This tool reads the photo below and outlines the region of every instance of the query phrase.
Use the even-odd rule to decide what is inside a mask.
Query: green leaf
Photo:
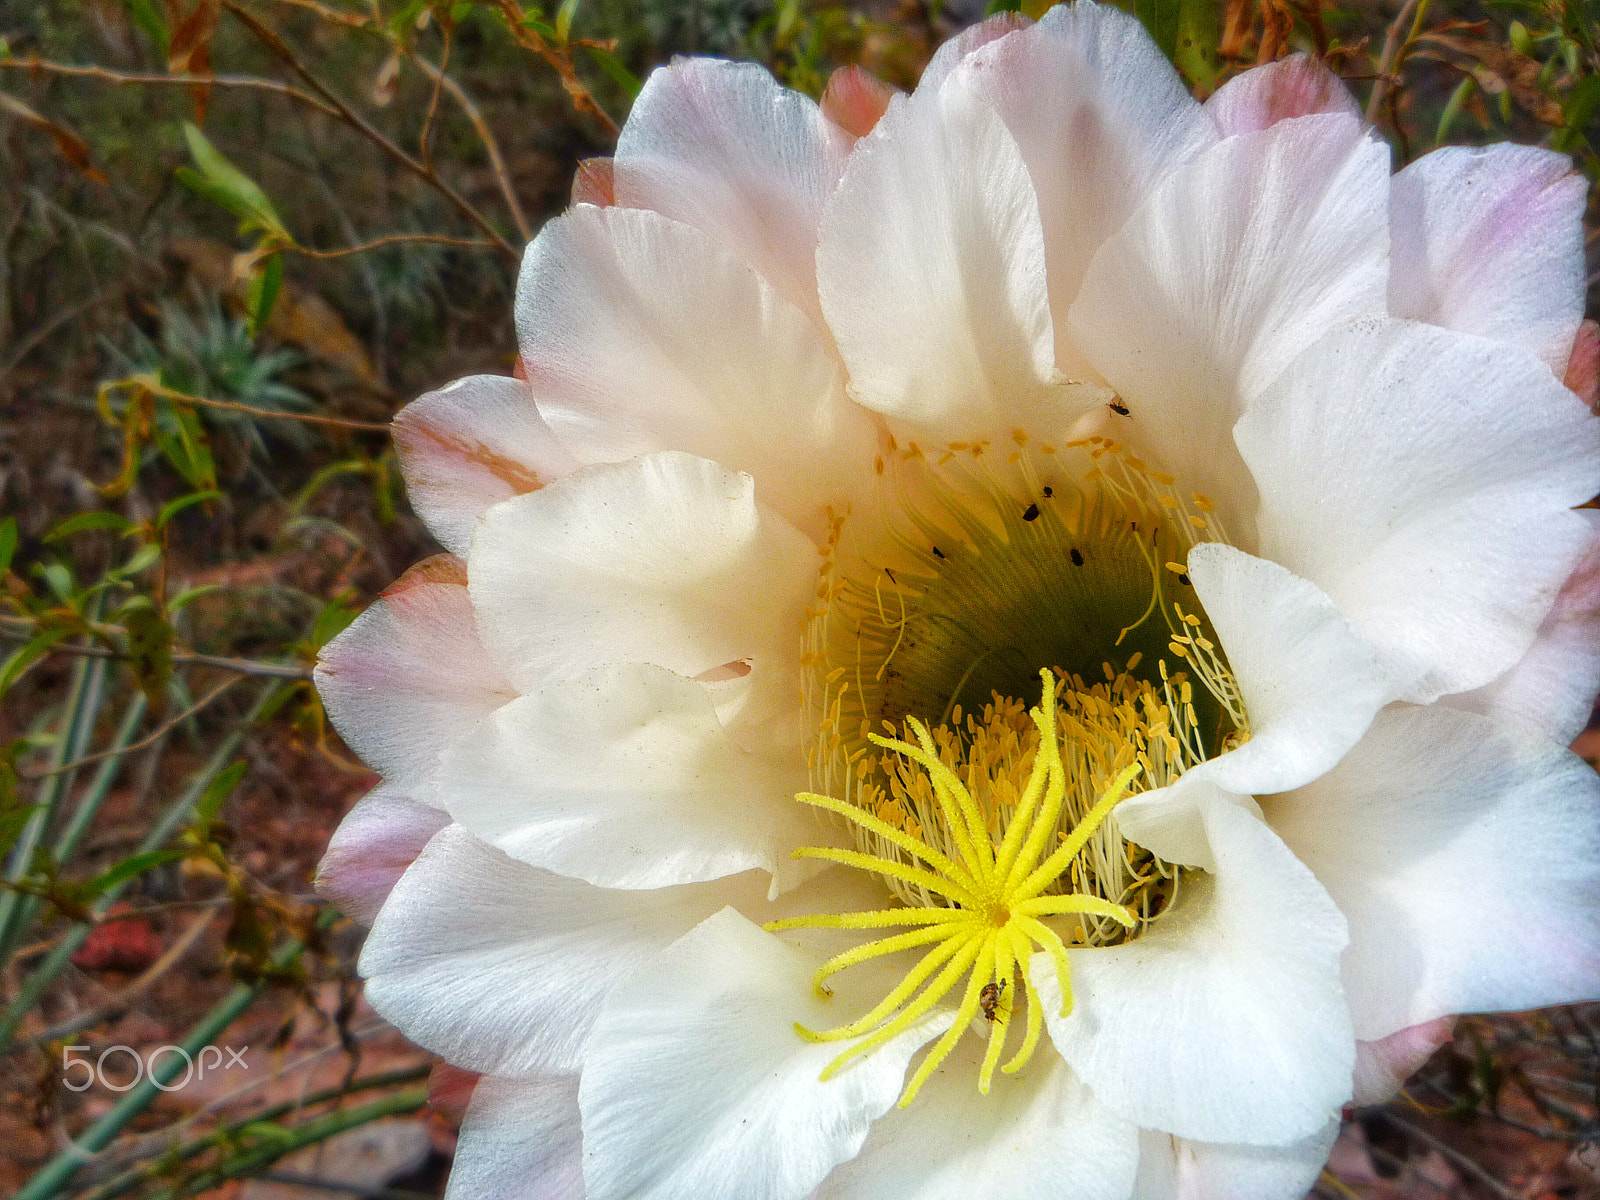
[[[251,280],[247,302],[249,332],[251,337],[258,337],[267,324],[280,291],[283,277],[283,264],[281,254],[273,253],[260,264],[260,268]]]
[[[68,636],[69,631],[60,627],[43,631],[12,653],[0,668],[0,696],[4,695],[20,676],[55,644]]]
[[[167,603],[167,610],[169,614],[174,613],[190,603],[210,593],[221,589],[222,584],[207,584],[186,589]]]
[[[258,230],[293,244],[275,209],[262,189],[218,151],[194,123],[184,122],[184,136],[199,173],[180,167],[177,172],[181,182],[239,217],[242,232]]]
[[[1585,79],[1572,88],[1563,104],[1563,124],[1551,142],[1555,149],[1565,152],[1575,149],[1584,139],[1583,131],[1600,107],[1600,74]]]
[[[414,24],[417,18],[427,8],[427,0],[410,0],[388,18],[387,27],[396,38],[402,38]]]
[[[48,544],[60,541],[89,530],[113,529],[122,534],[132,527],[131,523],[119,514],[108,511],[95,511],[75,515],[59,523],[43,536],[42,541]]]
[[[52,562],[37,568],[54,595],[65,604],[71,605],[75,589],[72,575],[68,567],[58,562]]]
[[[637,97],[642,87],[642,83],[614,55],[598,47],[585,45],[584,49],[607,76],[631,98]]]
[[[557,12],[555,23],[556,40],[564,46],[568,41],[572,22],[579,4],[579,0],[564,0]]]
[[[167,689],[171,676],[172,650],[174,635],[171,625],[148,597],[139,596],[122,609],[122,622],[128,633],[128,649],[131,667],[152,709],[159,710],[165,702]]]
[[[1174,59],[1176,51],[1180,20],[1181,0],[1135,0],[1135,14],[1168,59]]]
[[[0,857],[8,854],[33,814],[43,806],[37,804],[20,807],[0,815]]]
[[[358,613],[336,599],[328,602],[316,618],[311,635],[311,645],[319,649],[327,644],[353,622]]]
[[[163,61],[168,59],[170,51],[170,37],[160,9],[149,0],[123,0],[134,23],[151,38],[159,53],[159,58]]]
[[[156,519],[155,525],[157,529],[163,528],[179,513],[195,505],[223,497],[223,492],[212,489],[197,491],[170,501],[162,507]]]
[[[16,518],[11,516],[0,522],[0,576],[9,570],[13,561],[18,542],[18,528]]]
[[[139,547],[127,562],[110,573],[115,576],[124,577],[135,575],[147,569],[161,558],[161,548],[152,542]]]
[[[1218,51],[1220,40],[1222,18],[1217,0],[1180,0],[1177,38],[1173,56],[1175,64],[1191,84],[1208,91],[1214,86],[1220,66]]]
[[[185,857],[186,851],[174,848],[147,852],[130,857],[74,889],[83,900],[92,899],[156,867]]]
[[[196,803],[195,812],[197,820],[208,822],[215,819],[225,801],[242,780],[248,769],[246,760],[236,761],[216,776]]]

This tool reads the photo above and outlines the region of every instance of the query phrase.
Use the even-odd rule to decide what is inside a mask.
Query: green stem
[[[181,796],[167,809],[141,842],[135,854],[144,854],[161,848],[192,812],[194,806],[210,783],[230,762],[255,720],[284,685],[273,680],[265,685],[244,719],[220,742],[211,758],[193,778]],[[80,923],[67,932],[43,962],[23,984],[12,1003],[0,1018],[0,1053],[9,1046],[21,1021],[87,938],[94,923]],[[102,918],[132,879],[108,889],[90,910],[96,918]]]
[[[413,1082],[427,1077],[432,1068],[430,1063],[425,1065],[377,1074],[353,1081],[349,1085],[325,1089],[295,1100],[272,1105],[253,1114],[243,1121],[222,1126],[201,1137],[195,1138],[177,1148],[170,1156],[164,1153],[157,1160],[127,1171],[91,1192],[82,1195],[78,1200],[113,1200],[159,1174],[165,1173],[172,1158],[187,1160],[211,1148],[225,1143],[247,1126],[275,1120],[291,1113],[357,1093]]]
[[[195,1026],[180,1045],[185,1055],[163,1055],[140,1081],[117,1102],[113,1108],[31,1178],[12,1200],[44,1200],[55,1195],[74,1173],[108,1145],[159,1093],[200,1050],[226,1029],[266,987],[265,979],[237,985]],[[272,966],[286,970],[303,950],[302,942],[292,938],[271,957]],[[319,915],[319,927],[332,922],[332,911]]]

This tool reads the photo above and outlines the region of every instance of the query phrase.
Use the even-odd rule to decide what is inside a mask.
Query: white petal
[[[1266,130],[1228,138],[1163,179],[1124,226],[1098,249],[1070,315],[1072,338],[1128,407],[1140,439],[1168,470],[1221,505],[1230,523],[1247,521],[1254,501],[1229,435],[1238,416],[1311,340],[1342,320],[1383,312],[1387,250],[1388,149],[1348,115],[1323,114],[1279,122]]]
[[[1540,357],[1559,378],[1563,375],[1584,308],[1586,281],[1582,220],[1589,188],[1568,157],[1536,147],[1502,143],[1485,147],[1445,147],[1424,156],[1395,175],[1392,194],[1393,266],[1388,289],[1391,313],[1513,343]]]
[[[348,916],[370,926],[397,881],[435,834],[451,822],[449,816],[439,809],[401,794],[395,787],[381,783],[357,802],[335,831],[318,866],[315,889]]]
[[[1016,142],[1037,194],[1043,229],[1054,328],[1056,365],[1069,375],[1082,375],[1086,366],[1068,338],[1067,310],[1076,297],[1094,251],[1116,230],[1161,177],[1217,140],[1216,130],[1137,19],[1115,8],[1087,2],[1051,8],[1036,25],[983,47],[968,57],[953,76],[954,84],[974,89],[999,113]]]
[[[1016,145],[995,113],[963,87],[949,86],[894,99],[872,133],[858,142],[843,180],[824,212],[818,267],[823,308],[849,371],[852,397],[936,440],[965,439],[1031,424],[1046,437],[1064,425],[1055,374],[1043,235],[1032,185]]]
[[[369,1004],[416,1043],[469,1070],[519,1077],[575,1069],[602,1000],[640,961],[731,901],[755,904],[766,891],[760,876],[647,892],[603,889],[514,861],[455,825],[437,834],[394,889],[374,923],[359,962]]]
[[[328,714],[344,740],[371,766],[392,781],[412,786],[421,796],[442,751],[515,693],[480,642],[461,563],[442,556],[414,566],[321,652],[314,679]]]
[[[585,468],[537,492],[505,502],[486,513],[475,536],[469,571],[473,603],[483,641],[521,691],[531,692],[555,677],[570,677],[594,666],[626,662],[652,663],[690,677],[744,659],[758,672],[781,675],[796,668],[805,605],[813,592],[819,556],[811,543],[778,515],[757,505],[752,477],[686,454],[662,452],[615,464]]]
[[[826,505],[845,493],[852,476],[868,472],[877,439],[870,420],[845,398],[840,368],[822,329],[726,245],[703,231],[648,211],[582,206],[548,223],[528,249],[519,282],[516,310],[523,362],[541,414],[562,441],[588,462],[614,461],[661,449],[686,450],[750,472],[759,481],[763,499],[798,521],[816,523]]]
[[[789,856],[794,848],[837,840],[832,830],[793,797],[808,786],[803,755],[761,756],[739,749],[723,731],[703,685],[659,668],[632,665],[600,670],[577,680],[550,685],[504,707],[444,759],[439,796],[454,818],[516,859],[610,888],[654,888],[726,876],[757,868],[792,881],[803,876]]]
[[[846,150],[809,97],[779,85],[765,69],[754,64],[693,57],[654,70],[635,100],[618,142],[614,162],[614,191],[616,204],[655,211],[695,227],[755,266],[789,301],[816,312],[815,257],[820,209],[842,172]]]
[[[1103,1107],[1057,1056],[1044,1049],[1020,1076],[996,1075],[990,1095],[981,1097],[975,1088],[984,1043],[967,1037],[928,1081],[911,1108],[892,1111],[877,1122],[858,1156],[834,1170],[813,1200],[974,1200],[986,1196],[1008,1200],[1127,1200],[1138,1159],[1138,1129]]]
[[[918,89],[930,92],[937,91],[957,68],[978,50],[1015,32],[1029,27],[1032,21],[1020,12],[1005,10],[993,14],[982,21],[967,27],[940,44],[919,78]]]
[[[1575,513],[1590,527],[1589,549],[1577,569],[1564,584],[1527,653],[1504,675],[1475,691],[1444,698],[1445,703],[1484,714],[1499,723],[1517,726],[1561,744],[1569,744],[1587,725],[1600,691],[1600,512],[1582,508]]]
[[[789,946],[730,909],[719,913],[656,956],[610,995],[595,1026],[584,1060],[579,1102],[583,1113],[585,1172],[590,1200],[802,1200],[839,1164],[857,1154],[872,1122],[896,1103],[910,1056],[949,1023],[949,1014],[922,1023],[824,1083],[817,1077],[845,1044],[805,1042],[795,1031],[794,1022],[825,1029],[874,1003],[896,980],[873,992],[884,973],[865,964],[833,978],[837,994],[828,1002],[814,997],[809,979],[822,959]]]
[[[1206,101],[1205,110],[1224,137],[1263,130],[1280,121],[1324,112],[1343,113],[1359,119],[1361,110],[1342,81],[1320,60],[1302,53],[1245,71],[1229,80]]]
[[[1357,1035],[1369,1041],[1440,1016],[1461,1012],[1518,1010],[1600,996],[1600,775],[1564,748],[1496,727],[1481,716],[1439,706],[1398,706],[1383,713],[1365,739],[1327,776],[1295,792],[1262,800],[1268,820],[1335,898],[1351,924],[1343,974]]]
[[[1334,764],[1362,735],[1376,712],[1395,695],[1396,685],[1374,650],[1361,639],[1325,593],[1277,564],[1218,543],[1198,545],[1189,555],[1188,572],[1242,694],[1252,736],[1240,747],[1195,769],[1227,789],[1242,795],[1281,791],[1317,777]]]
[[[582,1149],[577,1077],[556,1075],[528,1079],[485,1078],[477,1084],[460,1132],[444,1200],[584,1200],[581,1160]]]
[[[1228,1145],[1190,1141],[1152,1130],[1142,1131],[1139,1176],[1131,1200],[1303,1200],[1323,1168],[1341,1125],[1336,1119],[1310,1136],[1285,1146]]]
[[[1063,1019],[1054,966],[1044,953],[1033,958],[1029,977],[1042,994],[1047,1026],[1061,1055],[1106,1106],[1138,1125],[1201,1141],[1276,1146],[1320,1131],[1351,1096],[1354,1042],[1339,980],[1339,956],[1347,941],[1344,919],[1320,884],[1268,827],[1236,800],[1202,782],[1188,790],[1198,803],[1213,874],[1186,873],[1175,905],[1140,937],[1117,947],[1069,950],[1076,1005]]]
[[[1403,1029],[1375,1041],[1357,1041],[1353,1103],[1360,1106],[1387,1102],[1395,1096],[1408,1078],[1426,1062],[1452,1035],[1454,1018],[1443,1017]]]
[[[1417,323],[1384,320],[1353,325],[1319,341],[1240,420],[1234,436],[1260,491],[1261,551],[1326,590],[1361,634],[1416,676],[1405,698],[1421,701],[1480,686],[1504,672],[1524,654],[1562,585],[1590,543],[1589,525],[1568,510],[1600,491],[1600,423],[1531,355],[1501,343]]]
[[[468,377],[422,397],[403,408],[393,419],[393,437],[413,507],[442,545],[454,554],[466,555],[477,516],[497,502],[536,489],[577,467],[577,460],[559,442],[539,414],[528,385],[519,379],[485,375]]]

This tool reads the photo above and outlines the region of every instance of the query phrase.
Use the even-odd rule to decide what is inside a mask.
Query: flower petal
[[[1326,887],[1350,921],[1351,941],[1344,962],[1344,980],[1357,1036],[1368,1041],[1452,1013],[1525,1009],[1600,996],[1600,775],[1562,747],[1497,727],[1481,716],[1435,705],[1386,709],[1363,741],[1331,773],[1299,790],[1262,801],[1269,823]]]
[[[607,663],[648,662],[691,677],[741,659],[768,675],[785,675],[796,667],[803,610],[813,591],[818,560],[814,546],[782,518],[757,505],[752,477],[686,454],[665,451],[620,463],[585,468],[537,492],[505,502],[486,513],[476,535],[470,562],[470,586],[479,629],[492,654],[523,693]]]
[[[1018,11],[1002,10],[962,30],[940,44],[919,78],[918,90],[934,92],[940,89],[953,72],[978,50],[1013,33],[1030,27],[1032,20]]]
[[[1405,698],[1422,702],[1489,682],[1522,658],[1560,588],[1591,541],[1590,527],[1569,509],[1600,491],[1600,423],[1531,355],[1501,343],[1418,323],[1387,320],[1353,325],[1321,339],[1239,422],[1234,436],[1260,492],[1261,552],[1326,590],[1359,632],[1415,678]]]
[[[350,809],[332,836],[318,868],[314,888],[353,920],[369,926],[399,879],[435,834],[450,823],[450,817],[440,809],[405,796],[391,785],[379,783]]]
[[[653,71],[635,101],[618,141],[614,162],[615,200],[621,205],[654,211],[704,231],[716,245],[727,247],[750,263],[793,304],[816,313],[815,256],[819,215],[840,174],[849,145],[825,121],[814,100],[782,86],[762,66],[705,58],[684,58]]]
[[[1406,1080],[1428,1060],[1436,1050],[1451,1038],[1454,1022],[1452,1017],[1443,1017],[1403,1029],[1375,1041],[1357,1041],[1357,1048],[1353,1104],[1360,1105],[1385,1103],[1396,1095]]]
[[[1074,341],[1129,408],[1140,441],[1171,473],[1220,504],[1230,523],[1248,521],[1254,498],[1230,437],[1236,418],[1309,342],[1342,320],[1383,313],[1387,251],[1388,149],[1347,114],[1323,114],[1279,122],[1267,129],[1226,139],[1161,180],[1124,226],[1097,251],[1069,317]]]
[[[1250,724],[1250,738],[1241,746],[1194,769],[1238,795],[1283,791],[1323,774],[1360,738],[1378,710],[1395,696],[1396,683],[1373,648],[1364,642],[1325,593],[1277,564],[1219,543],[1204,543],[1189,553],[1188,572],[1241,692]]]
[[[1116,947],[1070,950],[1075,1006],[1062,1018],[1054,965],[1046,954],[1035,955],[1029,977],[1043,995],[1048,1029],[1063,1058],[1106,1106],[1138,1125],[1200,1141],[1272,1146],[1311,1136],[1323,1128],[1351,1096],[1354,1042],[1339,980],[1339,956],[1347,941],[1344,918],[1317,880],[1244,802],[1202,782],[1187,789],[1204,829],[1207,874],[1185,874],[1174,907],[1139,938]]]
[[[1564,373],[1584,308],[1586,286],[1582,220],[1589,188],[1568,157],[1536,147],[1502,143],[1485,147],[1446,146],[1419,159],[1394,176],[1392,195],[1393,263],[1388,289],[1391,313],[1519,345],[1542,359],[1560,379]]]
[[[1527,653],[1506,673],[1478,690],[1444,698],[1445,703],[1482,713],[1497,722],[1520,727],[1567,745],[1585,729],[1600,693],[1600,512],[1580,508],[1576,513],[1590,528],[1589,550],[1563,586]]]
[[[796,521],[822,527],[826,505],[848,495],[850,482],[868,472],[877,437],[872,421],[845,397],[842,374],[822,329],[726,246],[705,232],[650,211],[582,206],[548,223],[528,249],[518,287],[516,313],[524,364],[541,413],[559,438],[586,462],[611,462],[662,449],[686,450],[748,471],[758,479],[763,500]]]
[[[413,567],[321,652],[314,679],[329,716],[347,744],[386,779],[413,787],[414,794],[427,795],[424,786],[433,773],[439,753],[515,694],[479,639],[460,561],[440,556]]]
[[[393,434],[412,505],[441,544],[454,554],[466,555],[475,521],[489,507],[512,496],[532,491],[577,467],[577,460],[562,446],[540,416],[527,383],[513,378],[483,375],[465,378],[408,404],[394,417]]]
[[[438,833],[395,887],[373,925],[359,962],[368,1002],[413,1041],[463,1067],[488,1074],[524,1076],[577,1069],[585,1040],[605,995],[643,959],[731,901],[755,904],[766,892],[758,875],[650,892],[603,889],[514,861],[454,824]]]
[[[1161,51],[1133,16],[1110,6],[1082,3],[1052,7],[1037,24],[972,52],[952,75],[958,85],[973,89],[996,110],[1013,136],[1037,194],[1042,223],[1054,328],[1056,366],[1071,376],[1084,375],[1088,365],[1070,343],[1067,316],[1095,251],[1126,219],[1159,178],[1217,140],[1214,128]]]
[[[608,996],[585,1053],[580,1096],[584,1130],[585,1174],[590,1200],[751,1200],[802,1200],[840,1163],[854,1157],[867,1137],[869,1124],[896,1103],[909,1057],[951,1019],[932,1016],[874,1053],[862,1057],[826,1083],[817,1078],[843,1044],[806,1042],[795,1032],[794,1021],[823,1029],[875,1002],[895,981],[872,993],[885,976],[869,962],[833,979],[838,995],[828,1002],[814,996],[809,978],[824,957],[797,950],[730,909],[710,918],[650,961]]]
[[[505,706],[446,757],[439,793],[455,820],[516,859],[607,887],[639,889],[718,878],[757,868],[792,883],[806,874],[788,855],[798,846],[830,840],[812,812],[792,799],[807,783],[803,754],[759,756],[739,749],[722,729],[704,686],[657,667],[630,665],[600,669],[580,679],[547,686]]]
[[[1342,81],[1321,61],[1303,53],[1247,70],[1229,80],[1205,102],[1205,110],[1224,137],[1261,131],[1283,120],[1321,113],[1341,113],[1360,119],[1360,108]]]
[[[1066,409],[1056,379],[1043,235],[1032,185],[1018,149],[997,115],[965,88],[952,85],[895,98],[870,135],[858,141],[843,180],[825,210],[817,265],[823,308],[850,374],[850,393],[857,401],[940,441],[1006,431],[1021,423],[1052,436],[1077,410]]]
[[[578,1105],[578,1081],[575,1075],[553,1075],[528,1079],[484,1078],[476,1087],[461,1130],[444,1200],[584,1200],[581,1126]]]
[[[1013,1200],[1127,1200],[1138,1160],[1138,1129],[1106,1109],[1057,1056],[1044,1051],[1021,1076],[996,1076],[990,1096],[979,1096],[974,1088],[982,1054],[982,1042],[968,1037],[929,1079],[911,1108],[892,1111],[876,1123],[857,1157],[832,1171],[813,1200],[972,1200],[977,1196]]]
[[[890,84],[873,76],[858,65],[853,64],[833,70],[820,103],[821,111],[830,121],[855,139],[866,136],[886,112],[890,101],[899,91]]]
[[[1300,1200],[1305,1197],[1323,1168],[1341,1125],[1336,1119],[1314,1134],[1285,1146],[1229,1145],[1190,1141],[1153,1130],[1142,1131],[1138,1180],[1131,1200]]]

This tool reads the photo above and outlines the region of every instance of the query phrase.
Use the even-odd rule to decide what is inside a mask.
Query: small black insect
[[[1077,548],[1070,549],[1070,556],[1072,561],[1075,566],[1082,566],[1084,562],[1084,558]]]
[[[1040,514],[1039,506],[1034,503],[1030,503],[1023,513],[1023,520],[1026,522],[1031,522],[1037,519]]]
[[[979,995],[979,1002],[980,1008],[986,1018],[993,1023],[997,1018],[997,1011],[1007,981],[1002,980],[997,984],[992,982],[984,986]]]
[[[1119,415],[1126,416],[1130,415],[1130,410],[1118,399],[1110,402],[1108,406],[1111,410]]]
[[[1043,496],[1048,499],[1053,497],[1053,487],[1049,485],[1045,485],[1042,490]]]
[[[933,554],[938,558],[942,560],[946,559],[947,556],[935,545],[932,549]]]

